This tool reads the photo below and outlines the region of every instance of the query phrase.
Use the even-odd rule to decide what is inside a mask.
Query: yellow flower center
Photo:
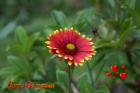
[[[70,50],[74,50],[75,49],[75,45],[71,43],[68,43],[66,46],[66,48]]]

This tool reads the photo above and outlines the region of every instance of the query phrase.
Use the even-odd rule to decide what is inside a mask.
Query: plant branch
[[[73,93],[71,91],[71,68],[68,64],[68,71],[69,83],[69,93]]]
[[[75,81],[72,77],[72,74],[73,68],[70,67],[72,66],[68,66],[68,71],[69,83],[69,93],[80,93],[78,87],[77,88],[77,83]]]

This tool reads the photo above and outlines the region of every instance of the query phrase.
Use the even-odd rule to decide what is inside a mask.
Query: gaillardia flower
[[[91,59],[92,55],[95,55],[96,51],[93,49],[96,47],[94,47],[92,42],[90,38],[85,38],[85,35],[82,35],[77,31],[72,28],[69,29],[65,28],[66,29],[62,29],[54,31],[48,38],[48,40],[44,43],[46,43],[48,48],[50,49],[50,53],[53,54],[57,54],[58,56],[59,57],[64,58],[66,62],[70,65],[83,65],[85,59],[86,60]]]

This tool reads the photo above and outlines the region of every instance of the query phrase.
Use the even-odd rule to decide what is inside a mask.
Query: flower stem
[[[72,93],[71,88],[71,66],[68,65],[68,71],[69,83],[69,93]]]
[[[94,82],[93,78],[92,71],[90,68],[90,66],[88,62],[87,61],[87,66],[89,75],[90,81],[91,79],[91,85],[94,86]]]

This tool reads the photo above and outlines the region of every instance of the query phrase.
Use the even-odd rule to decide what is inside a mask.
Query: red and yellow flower
[[[64,58],[69,65],[83,65],[84,61],[84,60],[88,60],[92,58],[92,55],[95,55],[96,51],[94,50],[95,48],[93,45],[92,39],[84,37],[86,36],[84,35],[82,35],[77,31],[72,28],[69,29],[65,28],[66,29],[62,29],[54,31],[48,38],[48,40],[44,43],[46,43],[48,48],[50,49],[50,53],[53,54],[57,54],[58,56],[59,57]]]

